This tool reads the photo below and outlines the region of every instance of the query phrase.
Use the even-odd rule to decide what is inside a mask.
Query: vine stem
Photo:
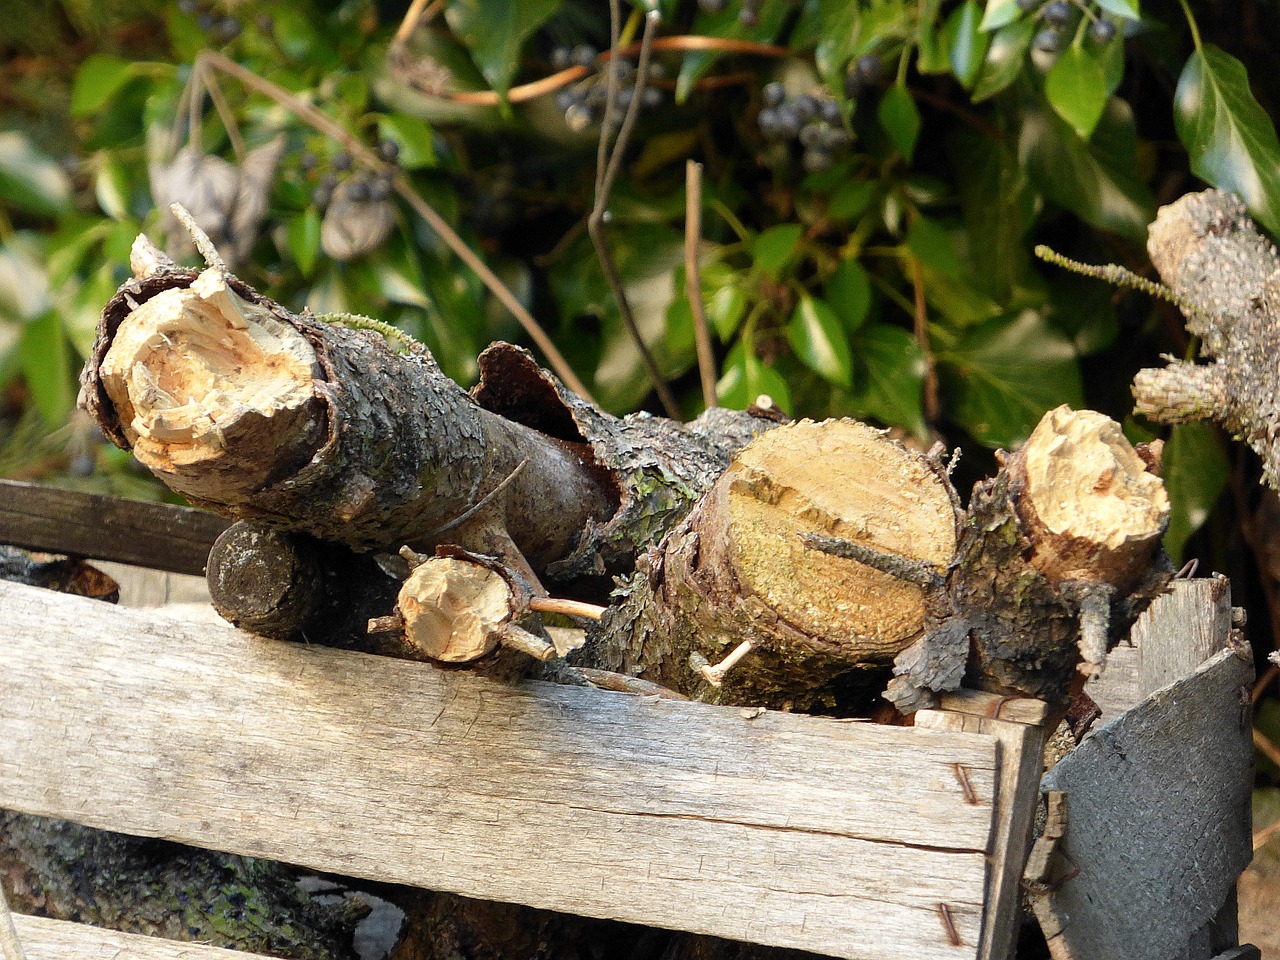
[[[700,378],[705,406],[709,408],[717,406],[715,362],[708,323],[703,303],[699,257],[699,249],[701,238],[701,164],[689,158],[686,165],[686,225],[685,240],[686,292],[693,320]]]
[[[218,52],[206,49],[197,55],[197,64],[217,69],[284,107],[300,119],[337,142],[353,157],[369,168],[380,173],[391,173],[393,188],[462,261],[476,274],[489,290],[517,320],[544,355],[554,371],[566,385],[593,404],[595,401],[541,326],[511,291],[443,218],[421,196],[402,171],[385,162],[359,139],[315,107]]]
[[[1188,0],[1180,0],[1181,5],[1188,24],[1195,49],[1197,53],[1202,53],[1202,49],[1203,45],[1196,21],[1192,12]]]

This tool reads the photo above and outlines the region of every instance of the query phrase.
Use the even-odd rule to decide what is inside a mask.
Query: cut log
[[[135,279],[126,283],[105,309],[91,358],[82,377],[82,402],[111,441],[130,449],[172,489],[224,515],[282,526],[361,551],[431,548],[445,542],[501,557],[524,576],[566,581],[629,570],[635,555],[678,521],[745,443],[773,423],[738,412],[715,410],[688,427],[641,415],[621,421],[592,408],[538,368],[526,352],[505,344],[492,347],[480,358],[482,380],[473,398],[446,378],[424,349],[401,355],[376,333],[288,312],[214,266],[199,274],[178,268],[141,238],[135,246]]]
[[[1053,410],[994,479],[976,488],[968,514],[962,515],[939,458],[912,454],[871,429],[848,421],[797,424],[767,433],[746,449],[696,509],[646,562],[597,630],[582,658],[592,666],[633,674],[704,699],[808,708],[847,705],[846,693],[880,680],[874,670],[896,661],[887,696],[905,713],[922,707],[963,682],[1000,693],[1039,697],[1060,708],[1083,673],[1097,672],[1107,653],[1172,572],[1158,548],[1168,512],[1168,494],[1115,424],[1097,413]]]
[[[1275,426],[1280,420],[1280,396],[1274,359],[1280,354],[1280,331],[1274,319],[1280,306],[1280,261],[1275,248],[1250,219],[1245,206],[1237,197],[1216,189],[1188,195],[1161,209],[1150,229],[1148,247],[1152,262],[1185,311],[1187,330],[1200,339],[1200,351],[1207,365],[1171,359],[1164,368],[1140,370],[1133,384],[1137,412],[1163,423],[1179,423],[1205,419],[1216,421],[1252,447],[1263,462],[1265,483],[1280,489],[1280,453]]]

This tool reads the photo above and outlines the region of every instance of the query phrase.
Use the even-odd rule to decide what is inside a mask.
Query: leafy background
[[[703,407],[683,260],[686,159],[704,164],[700,292],[713,335],[719,403],[742,407],[764,392],[793,415],[865,417],[926,445],[937,438],[963,449],[961,485],[991,471],[993,449],[1018,445],[1048,407],[1089,405],[1123,421],[1132,439],[1165,438],[1165,475],[1176,510],[1165,543],[1171,556],[1230,574],[1260,657],[1273,648],[1280,605],[1280,506],[1258,488],[1254,458],[1208,426],[1164,428],[1132,418],[1128,385],[1137,368],[1195,353],[1173,308],[1041,265],[1030,252],[1042,241],[1082,261],[1119,263],[1149,276],[1144,237],[1157,206],[1206,183],[1239,192],[1264,228],[1280,233],[1280,143],[1276,138],[1278,8],[1249,0],[1139,7],[1138,0],[714,0],[661,0],[649,95],[610,199],[609,241],[639,329],[686,417]],[[206,106],[191,124],[182,101],[197,53],[210,47],[303,100],[374,149],[391,140],[407,181],[490,265],[543,326],[600,404],[616,412],[661,407],[584,228],[593,197],[608,6],[595,0],[439,0],[405,43],[393,42],[405,6],[389,2],[33,0],[0,22],[0,474],[147,498],[165,494],[74,414],[75,382],[101,307],[125,276],[133,237],[161,230],[154,170],[197,133],[201,154],[230,160],[283,134],[282,160],[260,189],[266,209],[239,274],[283,304],[376,315],[425,342],[459,383],[474,380],[476,353],[492,339],[523,339],[523,330],[428,225],[369,172],[351,172],[348,152],[292,112],[224,74],[219,82],[232,123]],[[1280,705],[1267,672],[1258,686],[1259,789],[1273,800],[1280,777]],[[338,195],[357,181],[366,187],[340,223]],[[640,12],[624,4],[633,55]],[[325,234],[341,226],[349,237],[340,252]],[[559,81],[577,63],[585,76]]]

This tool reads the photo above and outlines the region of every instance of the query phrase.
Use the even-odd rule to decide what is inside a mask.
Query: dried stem
[[[700,377],[705,407],[710,408],[717,406],[715,362],[708,323],[703,303],[699,256],[701,236],[701,164],[691,159],[686,164],[686,219],[685,244],[686,292],[693,320]]]
[[[923,411],[926,423],[931,426],[936,423],[940,414],[940,406],[936,368],[928,334],[927,309],[924,292],[924,284],[921,265],[919,259],[913,255],[909,255],[914,295],[913,309],[914,335],[925,361],[925,367],[923,383]]]
[[[384,161],[358,138],[313,106],[216,51],[204,50],[198,55],[197,65],[205,64],[231,76],[294,113],[297,117],[340,144],[351,156],[375,172],[384,173],[395,171],[392,183],[396,191],[461,260],[476,274],[490,291],[515,317],[541,351],[556,374],[574,391],[594,403],[590,393],[568,364],[542,328],[512,292],[416,190],[404,174]]]
[[[617,135],[610,149],[610,133],[617,108],[618,78],[616,70],[609,68],[606,75],[607,93],[598,151],[595,200],[588,222],[588,230],[606,279],[617,303],[624,325],[636,346],[651,381],[668,416],[680,419],[679,407],[639,330],[609,246],[605,232],[608,199],[640,109],[658,15],[653,12],[646,15],[639,53],[633,95]],[[621,21],[620,0],[611,0],[611,51],[618,47]]]
[[[412,0],[410,6],[396,32],[391,44],[393,47],[405,43],[419,23],[428,22],[444,9],[445,0]]]
[[[535,597],[528,602],[529,609],[537,612],[554,613],[589,619],[597,621],[602,618],[607,608],[586,602],[560,598],[544,597]]]
[[[829,554],[858,562],[909,583],[913,583],[925,588],[939,588],[946,580],[931,564],[873,548],[846,539],[804,532],[801,537],[806,546]]]
[[[246,152],[246,147],[237,122],[227,102],[215,75],[203,67],[201,78],[205,90],[208,94],[223,125],[238,160],[242,160]]]

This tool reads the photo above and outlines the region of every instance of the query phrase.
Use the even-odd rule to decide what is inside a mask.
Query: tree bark
[[[1239,199],[1218,189],[1188,195],[1161,209],[1150,229],[1148,249],[1152,262],[1183,308],[1188,331],[1200,339],[1200,353],[1209,363],[1201,364],[1171,359],[1165,368],[1140,370],[1133,384],[1137,412],[1164,423],[1213,420],[1250,445],[1263,461],[1265,483],[1280,490],[1280,448],[1276,442],[1280,413],[1280,392],[1277,388],[1276,357],[1280,355],[1280,328],[1275,321],[1280,305],[1280,260],[1271,241],[1261,234]]]
[[[591,407],[537,367],[525,350],[497,344],[480,357],[481,382],[471,396],[447,379],[427,353],[398,354],[381,335],[286,311],[214,266],[199,274],[178,268],[140,239],[135,246],[135,279],[125,283],[104,311],[93,353],[82,377],[82,401],[109,439],[134,454],[175,491],[224,515],[282,526],[360,551],[426,550],[446,542],[496,556],[534,582],[598,578],[630,568],[636,554],[676,522],[727,464],[730,455],[771,422],[730,411],[714,411],[688,428],[642,414],[619,420]]]

